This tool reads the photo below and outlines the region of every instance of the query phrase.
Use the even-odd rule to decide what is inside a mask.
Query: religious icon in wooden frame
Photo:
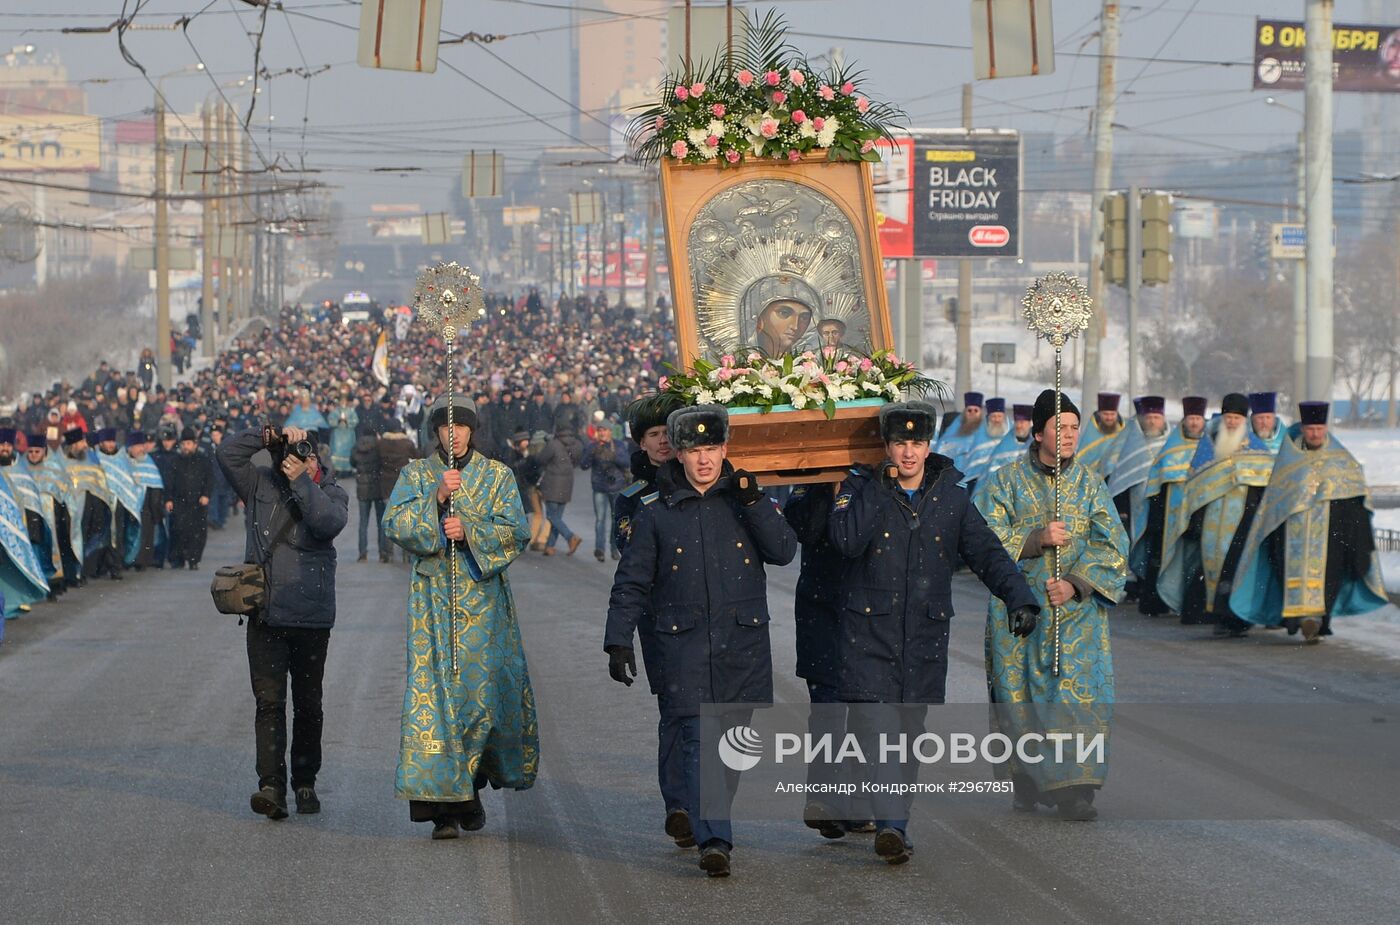
[[[680,363],[688,367],[696,359],[756,349],[772,357],[829,347],[864,354],[894,346],[877,237],[869,162],[831,162],[816,154],[795,163],[747,163],[727,169],[662,160],[661,179]]]

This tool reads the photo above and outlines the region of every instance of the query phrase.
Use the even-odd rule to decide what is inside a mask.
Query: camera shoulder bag
[[[216,608],[220,613],[243,616],[255,615],[266,603],[267,585],[265,566],[257,562],[223,566],[217,569],[212,580],[210,590]],[[295,520],[289,509],[289,516],[272,537],[266,549],[268,558],[276,546],[286,535]],[[274,515],[280,503],[273,508]]]

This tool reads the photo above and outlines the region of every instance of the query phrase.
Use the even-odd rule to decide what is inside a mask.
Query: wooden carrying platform
[[[763,486],[842,481],[854,463],[878,465],[887,455],[879,433],[879,406],[837,407],[834,419],[828,420],[822,410],[776,411],[765,414],[755,413],[731,414],[728,458],[735,468],[743,468],[755,474]]]

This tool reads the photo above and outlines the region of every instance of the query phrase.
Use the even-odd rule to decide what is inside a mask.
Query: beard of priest
[[[1246,418],[1242,415],[1234,413],[1225,413],[1222,417],[1222,424],[1214,438],[1215,456],[1220,457],[1230,456],[1237,452],[1245,445],[1247,438],[1247,431],[1245,427]]]

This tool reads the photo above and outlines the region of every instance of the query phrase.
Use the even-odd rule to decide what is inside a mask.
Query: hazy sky
[[[455,181],[462,153],[471,148],[507,149],[518,164],[547,146],[568,145],[568,107],[509,69],[498,57],[568,99],[568,0],[447,0],[443,29],[449,33],[501,33],[511,37],[484,48],[468,44],[443,47],[441,59],[462,69],[489,92],[443,66],[431,75],[360,69],[354,64],[358,4],[349,0],[286,0],[287,12],[268,13],[261,61],[270,72],[331,67],[309,80],[293,75],[277,76],[259,99],[254,130],[262,150],[325,170],[317,179],[343,188],[355,202],[435,202]],[[1122,60],[1119,65],[1118,146],[1123,153],[1179,151],[1184,159],[1226,156],[1290,144],[1301,123],[1298,114],[1265,105],[1263,93],[1250,90],[1253,22],[1256,15],[1303,18],[1304,0],[1142,0],[1123,4],[1122,55],[1167,61]],[[867,70],[870,95],[902,104],[917,127],[957,124],[960,85],[971,76],[968,0],[766,0],[741,7],[782,10],[792,24],[794,41],[813,57],[836,44]],[[978,83],[975,92],[978,125],[1083,135],[1094,100],[1098,59],[1070,56],[1070,52],[1096,53],[1099,0],[1054,0],[1057,70],[1050,76]],[[150,106],[152,89],[120,55],[115,34],[64,35],[59,28],[110,23],[123,10],[122,0],[49,0],[41,13],[0,12],[0,47],[26,43],[59,53],[73,80],[108,81],[89,84],[90,109],[97,114],[134,116]],[[203,10],[186,30],[129,31],[128,48],[153,77],[205,60],[212,78],[226,83],[250,72],[259,11],[237,0],[149,0],[141,5],[137,25],[158,27]],[[192,112],[215,85],[209,75],[185,74],[166,80],[167,95],[178,110]],[[1337,0],[1337,21],[1366,22],[1374,10],[1400,4]],[[1337,95],[1338,131],[1361,126],[1360,96]],[[664,14],[667,3],[639,0],[626,8],[640,15]],[[423,167],[413,174],[374,173],[372,167]],[[1181,61],[1235,61],[1231,68]],[[952,44],[956,49],[920,47],[917,42]],[[1287,103],[1302,108],[1301,94],[1293,94]],[[1396,93],[1384,105],[1400,106]]]

